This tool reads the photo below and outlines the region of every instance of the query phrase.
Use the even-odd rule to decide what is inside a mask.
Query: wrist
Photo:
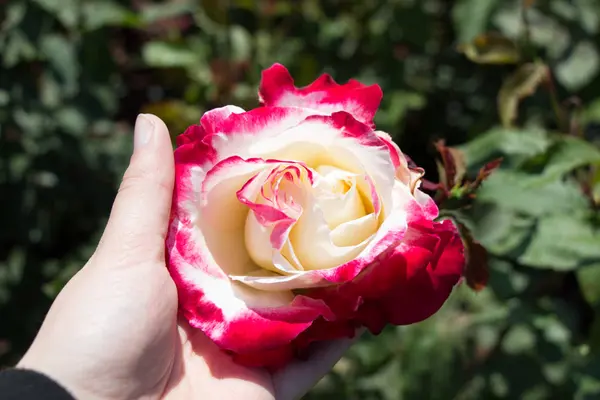
[[[51,381],[56,385],[61,388],[73,399],[108,400],[94,394],[85,389],[85,385],[80,384],[77,378],[73,376],[60,365],[52,363],[47,363],[42,359],[38,359],[34,356],[30,354],[26,354],[15,367],[15,371],[22,371],[40,375]]]
[[[75,400],[75,397],[65,388],[53,379],[42,373],[28,369],[16,368],[0,371],[0,393],[2,393],[2,398],[6,400],[22,400],[42,398],[50,400]]]

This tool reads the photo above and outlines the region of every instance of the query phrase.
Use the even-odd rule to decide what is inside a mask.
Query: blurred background
[[[439,158],[432,143],[442,137],[451,148],[458,175],[473,176],[484,163],[503,157],[502,166],[485,182],[470,207],[451,211],[489,251],[487,287],[484,262],[477,264],[479,292],[462,284],[436,317],[409,327],[390,327],[377,337],[366,335],[305,399],[425,400],[466,399],[600,399],[600,151],[600,0],[168,0],[0,0],[0,367],[15,363],[33,338],[54,296],[92,253],[107,218],[114,194],[131,153],[132,125],[138,112],[154,112],[166,121],[174,138],[210,108],[228,104],[255,108],[260,71],[276,61],[288,66],[298,85],[308,84],[324,71],[343,82],[351,78],[383,86],[384,99],[376,120],[379,128],[390,133],[405,152],[427,170],[427,178],[437,183]],[[461,180],[441,176],[448,190],[447,202],[461,197]]]

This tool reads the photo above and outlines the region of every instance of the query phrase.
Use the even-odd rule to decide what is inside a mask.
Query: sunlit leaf
[[[522,264],[534,267],[561,270],[571,270],[587,263],[600,262],[600,232],[584,219],[575,217],[569,214],[555,214],[541,219],[538,223],[536,229],[526,250],[519,260]]]
[[[147,43],[142,50],[142,54],[145,61],[148,65],[161,68],[170,67],[184,67],[191,66],[200,62],[198,55],[192,51],[189,47],[182,44],[178,44],[157,41]]]
[[[517,354],[533,350],[536,343],[536,338],[530,327],[520,324],[521,325],[516,325],[510,329],[502,343],[502,347],[505,352],[509,354]]]
[[[503,84],[498,95],[498,111],[502,124],[506,127],[510,127],[517,116],[518,112],[518,107],[520,100],[533,94],[541,83],[547,80],[549,72],[548,68],[545,64],[536,62],[525,64],[518,68]]]
[[[597,45],[590,41],[587,41],[578,43],[570,54],[568,58],[556,66],[555,73],[557,80],[568,89],[572,91],[578,90],[590,83],[600,70],[600,57]]]
[[[539,178],[540,182],[549,182],[554,180],[579,167],[590,165],[600,165],[600,150],[592,145],[579,138],[569,137],[566,136],[561,138],[553,149],[542,174]]]
[[[495,128],[458,147],[462,151],[465,156],[469,170],[480,168],[485,162],[491,161],[494,157],[503,157],[503,165],[517,165],[525,160],[545,152],[549,147],[551,142],[546,132],[538,129],[513,129]]]
[[[538,175],[500,169],[492,174],[485,182],[477,193],[477,200],[496,204],[532,216],[540,216],[558,213],[580,213],[588,208],[588,201],[582,193],[578,185],[573,182],[567,182],[555,181],[538,185]]]

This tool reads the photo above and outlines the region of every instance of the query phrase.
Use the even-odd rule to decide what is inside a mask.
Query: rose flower
[[[419,189],[423,171],[412,167],[387,133],[374,130],[373,118],[383,95],[379,85],[367,86],[353,80],[341,86],[326,74],[305,88],[297,88],[285,67],[276,64],[263,72],[259,93],[261,107],[247,111],[232,105],[206,112],[198,125],[190,126],[178,139],[175,153],[176,185],[167,245],[170,272],[178,287],[181,313],[192,327],[199,329],[242,365],[279,367],[300,353],[312,342],[353,335],[363,325],[376,334],[387,324],[411,324],[429,317],[441,307],[461,277],[465,261],[462,241],[452,221],[437,222],[438,209],[433,200]]]

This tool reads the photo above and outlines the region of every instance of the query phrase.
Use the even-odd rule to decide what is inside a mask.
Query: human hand
[[[75,397],[85,399],[194,399],[269,399],[286,400],[301,397],[328,371],[353,341],[345,339],[319,345],[308,361],[294,363],[273,375],[262,369],[247,368],[236,364],[199,331],[190,328],[186,322],[177,319],[177,290],[166,268],[164,243],[169,218],[174,178],[173,152],[167,128],[158,117],[143,114],[137,120],[135,130],[134,153],[114,203],[110,218],[98,247],[88,262],[68,283],[55,300],[36,338],[18,366],[44,373],[68,389]]]

